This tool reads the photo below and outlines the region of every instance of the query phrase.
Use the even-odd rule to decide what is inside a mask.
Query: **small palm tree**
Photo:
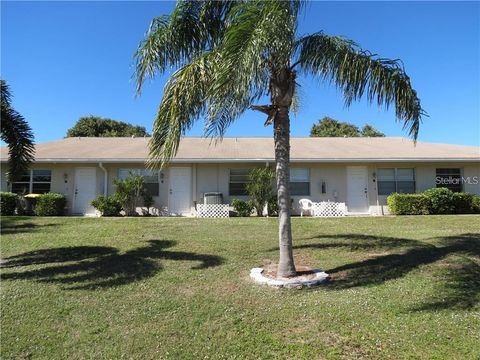
[[[9,166],[8,177],[9,181],[13,181],[23,174],[29,167],[34,158],[34,151],[33,134],[31,128],[22,116],[11,107],[11,94],[8,86],[4,80],[0,80],[1,124],[1,138],[7,145],[9,149]]]
[[[395,60],[382,59],[362,49],[352,41],[341,37],[327,35],[321,32],[298,37],[297,24],[303,1],[274,1],[255,0],[251,1],[179,1],[171,14],[154,18],[135,55],[137,88],[139,94],[146,78],[161,74],[171,69],[175,70],[166,84],[154,125],[150,146],[150,164],[162,166],[176,153],[181,136],[187,132],[198,119],[205,119],[205,136],[222,137],[230,124],[249,108],[267,114],[265,125],[273,124],[279,215],[279,234],[280,256],[277,275],[285,277],[293,276],[296,272],[293,258],[290,213],[289,179],[290,129],[289,113],[296,102],[297,74],[310,75],[334,84],[342,90],[347,106],[365,95],[368,100],[384,106],[394,105],[397,117],[408,129],[410,135],[416,139],[423,112],[418,98],[400,62]],[[267,97],[270,102],[265,105],[255,104]]]

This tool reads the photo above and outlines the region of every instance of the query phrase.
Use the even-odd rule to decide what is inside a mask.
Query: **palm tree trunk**
[[[280,106],[274,119],[274,137],[275,149],[276,171],[277,190],[279,211],[278,210],[279,222],[279,243],[280,255],[277,273],[278,277],[290,277],[295,275],[296,271],[294,263],[292,245],[291,216],[291,207],[289,189],[289,172],[290,150],[290,131],[289,108],[286,106]]]

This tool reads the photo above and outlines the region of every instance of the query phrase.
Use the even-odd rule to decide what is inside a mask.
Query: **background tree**
[[[0,131],[2,140],[7,144],[9,150],[8,175],[8,180],[13,181],[23,174],[29,167],[34,158],[34,135],[29,125],[21,115],[11,107],[11,95],[9,87],[5,80],[0,80],[0,88],[1,116],[0,123],[1,127]]]
[[[128,137],[135,136],[137,137],[150,136],[146,131],[145,127],[133,125],[125,122],[113,120],[108,118],[104,118],[91,115],[86,117],[81,117],[72,128],[68,129],[66,137]]]
[[[367,124],[363,126],[361,130],[356,126],[352,124],[345,122],[341,122],[332,118],[327,116],[322,118],[318,123],[313,125],[310,132],[310,137],[368,137],[366,136],[375,137],[382,137],[386,135],[376,129],[372,126]]]
[[[385,134],[372,126],[368,124],[365,124],[362,129],[360,133],[360,136],[365,137],[385,137]]]
[[[154,124],[150,147],[150,166],[164,166],[176,152],[181,138],[202,117],[205,122],[205,135],[222,137],[230,124],[249,108],[267,114],[265,125],[273,124],[274,149],[276,165],[276,181],[278,198],[279,236],[280,256],[277,275],[283,277],[295,276],[296,272],[293,260],[289,186],[290,128],[289,111],[295,102],[298,74],[312,75],[335,85],[343,91],[346,106],[366,95],[367,100],[382,105],[395,105],[397,119],[404,122],[411,136],[416,139],[422,114],[420,103],[401,64],[397,61],[379,58],[362,49],[352,41],[341,37],[327,35],[321,32],[297,37],[298,16],[304,2],[296,1],[179,1],[171,14],[154,18],[136,53],[137,92],[140,92],[145,79],[169,71],[172,67],[176,69],[166,84]],[[265,105],[254,104],[266,96],[271,101]]]
[[[327,116],[322,118],[318,123],[313,125],[310,132],[310,136],[313,137],[359,137],[359,128],[352,124],[344,122],[340,122],[334,119]]]

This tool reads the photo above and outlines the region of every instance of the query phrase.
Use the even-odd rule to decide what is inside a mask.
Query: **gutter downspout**
[[[108,173],[105,167],[104,167],[102,162],[99,162],[99,167],[103,170],[104,174],[103,194],[105,196],[107,196],[108,182]]]
[[[378,186],[378,170],[376,166],[374,169],[375,175],[375,179],[374,177],[375,182],[376,194],[376,199],[377,211],[378,215],[382,216],[386,215],[384,213],[383,204],[381,207],[379,203]]]

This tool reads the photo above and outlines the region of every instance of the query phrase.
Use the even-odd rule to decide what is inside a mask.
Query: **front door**
[[[192,187],[191,182],[191,169],[188,167],[174,167],[170,169],[170,175],[169,182],[170,186],[169,191],[169,213],[176,215],[189,215],[191,212],[191,198],[192,200],[191,191]]]
[[[368,174],[366,166],[348,166],[347,169],[347,208],[349,213],[368,213],[369,206],[368,205]]]
[[[75,168],[75,185],[74,189],[73,210],[73,214],[89,215],[93,215],[95,213],[95,209],[91,205],[91,201],[95,199],[96,195],[96,168],[92,167],[84,168]]]

